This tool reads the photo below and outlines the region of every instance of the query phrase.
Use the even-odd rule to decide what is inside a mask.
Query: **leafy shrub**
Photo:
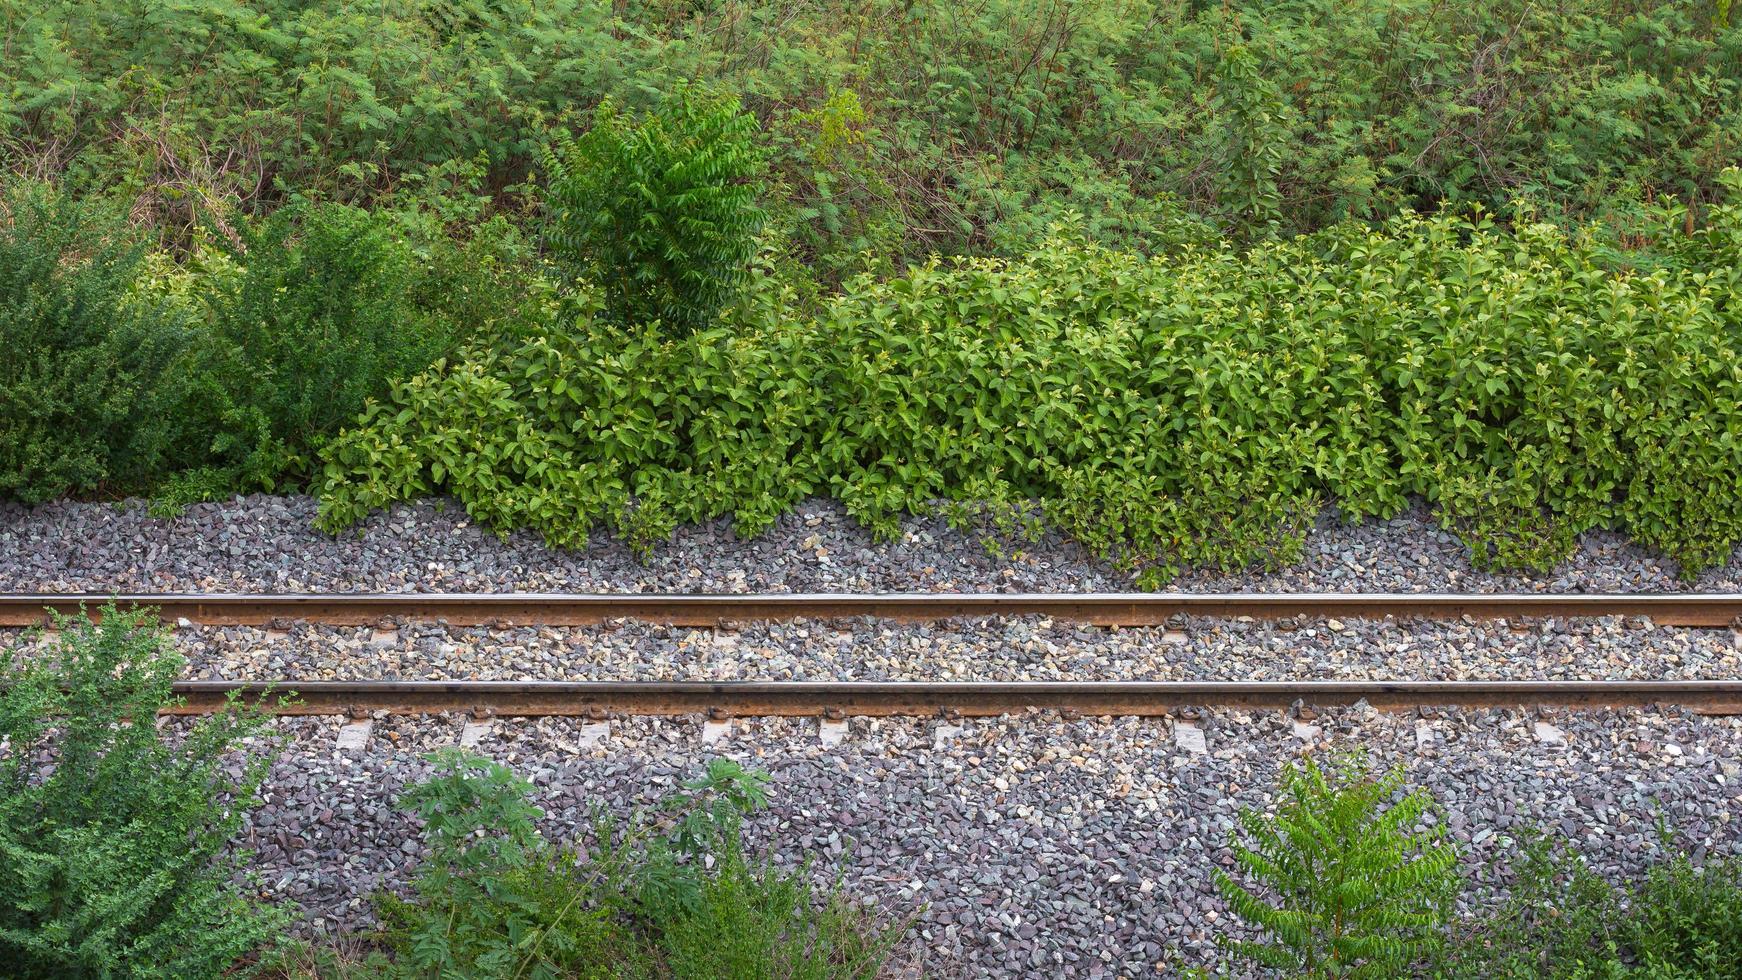
[[[243,273],[216,281],[209,297],[214,348],[203,368],[201,388],[185,409],[212,434],[205,467],[217,471],[216,485],[272,488],[287,475],[293,480],[308,471],[314,449],[360,411],[368,398],[384,393],[390,380],[416,373],[452,347],[458,327],[420,293],[425,272],[391,217],[337,204],[305,209],[284,209],[244,237]],[[182,485],[196,488],[198,475]]]
[[[1605,980],[1622,977],[1659,980],[1742,978],[1742,862],[1733,859],[1697,868],[1684,853],[1650,867],[1642,881],[1617,887],[1594,872],[1568,845],[1534,835],[1524,843],[1510,899],[1493,913],[1465,926],[1440,963],[1437,973],[1448,978],[1551,978],[1555,980]]]
[[[59,641],[22,668],[11,650],[0,663],[0,817],[0,954],[8,976],[22,978],[106,977],[193,978],[222,976],[238,958],[275,939],[281,919],[257,907],[234,883],[246,860],[223,851],[253,804],[270,759],[243,746],[260,732],[260,717],[236,709],[206,718],[178,741],[167,741],[151,722],[183,665],[163,633],[144,613],[123,613],[109,605],[99,624],[56,618]]]
[[[660,323],[672,332],[687,332],[710,325],[746,278],[763,216],[757,205],[761,160],[754,141],[758,124],[732,101],[681,88],[641,121],[631,124],[611,102],[599,106],[590,129],[578,139],[559,133],[554,150],[545,154],[551,206],[549,237],[554,253],[602,292],[605,308],[617,323],[629,325]]]
[[[792,325],[722,327],[681,338],[666,338],[653,329],[620,330],[584,316],[574,329],[532,338],[506,351],[483,350],[394,386],[393,400],[371,407],[363,427],[343,433],[328,449],[322,526],[337,529],[394,500],[445,491],[457,495],[478,522],[502,531],[532,525],[555,546],[583,546],[595,525],[606,524],[640,547],[666,537],[678,521],[733,512],[745,533],[764,528],[818,483],[813,425],[822,407],[813,379],[820,353],[807,332]]]
[[[175,368],[192,339],[186,323],[164,304],[136,301],[130,293],[142,254],[116,223],[60,194],[19,184],[8,187],[0,198],[0,375],[0,497],[35,503],[103,487],[138,488],[162,461],[176,434],[170,406],[177,384]]]
[[[900,932],[882,933],[837,891],[819,900],[804,868],[788,873],[746,856],[741,837],[743,816],[764,803],[763,778],[722,759],[663,803],[655,816],[641,815],[625,825],[601,821],[595,851],[588,856],[547,843],[534,826],[540,812],[525,801],[532,787],[496,763],[452,751],[436,755],[437,775],[408,793],[403,802],[424,818],[432,855],[415,884],[413,902],[386,897],[381,905],[394,962],[375,967],[399,976],[534,976],[576,978],[643,976],[728,977],[873,977],[887,958]]]
[[[1240,820],[1250,845],[1234,835],[1234,857],[1246,876],[1260,884],[1255,890],[1216,868],[1216,886],[1236,914],[1268,934],[1268,941],[1231,941],[1228,947],[1259,964],[1300,977],[1394,977],[1439,948],[1441,929],[1458,889],[1457,852],[1437,822],[1424,831],[1418,823],[1436,808],[1431,796],[1419,788],[1404,795],[1401,769],[1375,778],[1356,760],[1347,760],[1327,774],[1310,758],[1283,769],[1280,799],[1274,815],[1244,810]]]
[[[1323,501],[1350,518],[1398,513],[1412,496],[1427,498],[1483,564],[1546,568],[1565,557],[1582,530],[1615,526],[1681,562],[1684,575],[1725,560],[1742,539],[1742,496],[1730,476],[1742,468],[1742,339],[1736,242],[1742,211],[1716,207],[1711,228],[1656,266],[1619,268],[1600,241],[1533,224],[1510,234],[1484,217],[1400,217],[1377,231],[1347,226],[1314,237],[1146,258],[1101,247],[1061,231],[1024,259],[933,261],[888,281],[862,275],[812,315],[763,285],[718,328],[678,339],[581,320],[572,331],[471,353],[404,383],[326,448],[321,524],[336,530],[395,500],[448,492],[489,527],[538,529],[554,545],[581,545],[600,524],[641,546],[663,538],[676,523],[733,514],[741,534],[761,530],[803,496],[827,492],[880,535],[894,534],[901,514],[930,512],[942,500],[956,517],[1019,529],[1049,522],[1154,584],[1186,566],[1289,562]]]

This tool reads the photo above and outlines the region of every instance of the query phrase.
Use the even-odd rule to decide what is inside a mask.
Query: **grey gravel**
[[[1662,854],[1659,824],[1678,834],[1678,846],[1703,861],[1742,853],[1737,817],[1742,776],[1742,721],[1638,710],[1544,715],[1494,711],[1386,715],[1359,707],[1324,713],[1307,726],[1278,713],[1212,713],[1203,717],[1204,754],[1176,747],[1166,719],[1059,719],[1048,714],[964,722],[852,719],[845,739],[826,747],[813,720],[738,721],[724,739],[704,747],[698,720],[619,720],[598,744],[586,745],[579,721],[495,722],[477,747],[535,782],[547,834],[584,841],[595,805],[620,814],[644,805],[720,753],[772,774],[772,807],[752,821],[751,838],[793,865],[805,851],[844,867],[846,887],[891,918],[919,915],[905,953],[934,976],[1170,976],[1183,966],[1213,964],[1215,934],[1240,931],[1212,887],[1211,869],[1232,867],[1227,841],[1238,808],[1269,805],[1279,766],[1303,752],[1361,748],[1376,766],[1401,765],[1445,805],[1448,831],[1463,849],[1469,882],[1459,910],[1468,916],[1501,900],[1519,834],[1534,827],[1571,838],[1599,874],[1632,876]],[[389,801],[428,771],[420,755],[458,739],[462,718],[380,719],[360,754],[334,751],[338,721],[282,719],[290,744],[272,772],[270,802],[253,816],[245,842],[266,893],[302,903],[304,933],[335,933],[368,927],[370,891],[403,886],[420,854],[412,821]]]
[[[533,534],[516,533],[503,540],[471,523],[459,506],[441,500],[404,505],[370,517],[356,531],[334,537],[312,529],[317,504],[309,497],[253,496],[194,506],[175,519],[151,518],[140,500],[118,504],[58,502],[31,509],[0,503],[0,591],[526,591],[627,592],[936,591],[1116,591],[1133,587],[1129,577],[1054,534],[1003,559],[989,554],[977,535],[953,532],[939,519],[908,520],[897,542],[877,543],[833,502],[808,501],[756,539],[738,540],[725,520],[683,528],[645,562],[602,533],[584,550],[552,551]],[[1492,574],[1472,568],[1466,548],[1418,507],[1393,520],[1347,525],[1329,511],[1319,517],[1300,564],[1274,572],[1188,573],[1169,587],[1194,591],[1742,591],[1742,551],[1689,584],[1677,578],[1675,564],[1607,532],[1586,534],[1572,559],[1549,574]]]
[[[300,622],[278,632],[244,627],[183,627],[174,631],[178,649],[189,659],[188,676],[213,679],[550,680],[1013,680],[1564,679],[1721,679],[1742,677],[1742,641],[1731,630],[1660,627],[1632,618],[1479,622],[1321,620],[1280,622],[1186,619],[1176,628],[1103,628],[1031,617],[971,619],[925,625],[859,621],[762,623],[722,631],[626,622],[587,627],[458,627],[435,623],[406,623],[390,628],[318,626]],[[0,630],[0,646],[18,637]]]

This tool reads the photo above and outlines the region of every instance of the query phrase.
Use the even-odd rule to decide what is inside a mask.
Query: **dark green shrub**
[[[220,282],[210,301],[215,350],[205,366],[202,387],[186,411],[205,420],[212,435],[207,466],[219,472],[215,484],[270,489],[287,477],[293,481],[308,473],[314,450],[362,409],[367,399],[383,394],[391,380],[418,372],[451,348],[458,328],[437,310],[418,302],[425,272],[392,216],[338,205],[282,210],[246,236],[242,276]]]
[[[1327,774],[1310,758],[1284,768],[1276,813],[1241,812],[1245,841],[1237,832],[1233,842],[1235,858],[1252,888],[1216,868],[1216,887],[1239,917],[1266,933],[1265,940],[1228,942],[1228,948],[1264,967],[1282,970],[1290,977],[1398,977],[1439,948],[1442,929],[1458,890],[1457,852],[1436,820],[1424,831],[1417,824],[1437,807],[1424,789],[1404,793],[1401,769],[1373,778],[1358,760],[1347,760]]]
[[[594,115],[591,128],[578,139],[562,134],[544,158],[550,185],[549,239],[553,252],[578,275],[599,288],[613,321],[628,327],[661,323],[669,333],[685,333],[711,325],[746,279],[763,215],[757,204],[762,162],[755,140],[758,124],[735,101],[681,87],[638,123],[626,119],[615,105],[607,102]]]
[[[152,723],[157,709],[171,702],[170,688],[183,666],[162,630],[145,613],[122,613],[110,605],[97,626],[83,619],[56,619],[60,640],[23,667],[9,650],[0,663],[0,796],[0,959],[9,977],[49,980],[71,977],[160,978],[175,980],[222,976],[239,958],[276,939],[281,920],[246,897],[235,882],[246,857],[223,853],[256,797],[271,757],[246,747],[261,732],[260,716],[235,709],[203,720],[178,740],[165,738]],[[39,767],[53,763],[45,779]]]
[[[1569,845],[1533,835],[1523,843],[1509,900],[1496,911],[1462,928],[1437,971],[1447,978],[1578,980],[1731,980],[1742,977],[1742,862],[1732,859],[1696,868],[1683,853],[1650,867],[1642,881],[1618,887],[1591,870]]]
[[[414,885],[414,899],[383,898],[381,907],[395,961],[374,966],[396,976],[528,976],[574,978],[654,976],[713,977],[874,977],[887,959],[901,930],[884,932],[836,890],[819,899],[805,869],[787,873],[747,856],[741,841],[742,817],[763,803],[762,777],[719,759],[654,812],[623,823],[600,821],[596,845],[587,856],[547,843],[534,826],[540,812],[525,801],[531,787],[500,765],[453,751],[436,755],[437,775],[409,793],[403,802],[424,818],[433,854]]]
[[[185,321],[165,304],[137,300],[129,294],[142,252],[115,220],[46,189],[12,184],[0,198],[0,471],[0,498],[35,503],[99,488],[137,490],[162,462],[177,433],[172,407],[179,381],[175,367],[193,339]]]

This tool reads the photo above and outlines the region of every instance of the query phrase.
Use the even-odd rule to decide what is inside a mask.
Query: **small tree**
[[[1438,949],[1440,929],[1459,886],[1456,848],[1446,840],[1439,823],[1421,830],[1417,825],[1438,806],[1421,788],[1398,797],[1404,782],[1400,768],[1374,779],[1357,756],[1344,760],[1328,775],[1310,758],[1283,771],[1281,800],[1274,816],[1247,809],[1240,815],[1250,846],[1235,835],[1233,846],[1238,864],[1259,886],[1249,889],[1218,868],[1216,885],[1237,916],[1270,934],[1267,941],[1227,941],[1225,946],[1259,964],[1306,978],[1406,976],[1408,965]]]
[[[122,613],[110,605],[97,626],[84,619],[56,619],[60,643],[22,669],[16,656],[0,654],[0,735],[9,747],[0,761],[0,961],[8,978],[205,978],[223,975],[243,956],[274,940],[281,919],[236,890],[241,858],[223,853],[256,796],[270,757],[241,755],[236,746],[263,724],[258,714],[235,709],[204,719],[179,741],[166,741],[153,723],[156,711],[171,702],[171,686],[183,663],[145,613]]]
[[[608,314],[625,325],[659,322],[670,332],[687,333],[705,326],[731,300],[747,276],[764,214],[757,205],[763,159],[755,141],[757,122],[734,101],[680,87],[655,113],[632,123],[609,101],[597,108],[592,127],[577,140],[561,133],[543,157],[550,184],[549,240],[554,256],[601,289]]]

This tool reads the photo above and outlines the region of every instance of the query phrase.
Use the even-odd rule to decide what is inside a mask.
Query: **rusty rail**
[[[233,695],[290,714],[341,715],[467,712],[505,716],[671,715],[816,716],[824,715],[989,716],[1049,708],[1084,715],[1162,716],[1200,707],[1285,708],[1298,703],[1329,708],[1363,701],[1380,710],[1406,710],[1421,707],[1535,707],[1604,708],[1673,705],[1708,714],[1742,714],[1742,681],[1548,681],[970,682],[646,682],[297,681],[263,682],[183,681],[174,687],[184,702],[167,713],[192,714],[214,711]]]
[[[297,620],[332,625],[367,625],[387,620],[443,621],[456,625],[588,625],[623,619],[696,627],[767,620],[874,618],[911,622],[970,617],[1036,615],[1105,626],[1154,626],[1185,616],[1284,619],[1300,617],[1474,619],[1619,616],[1646,617],[1658,625],[1685,627],[1726,627],[1742,623],[1742,593],[1641,594],[1165,593],[1000,594],[932,593],[882,594],[463,594],[403,593],[399,594],[248,595],[244,594],[0,595],[0,626],[15,627],[41,623],[46,608],[72,615],[83,607],[94,613],[109,600],[124,608],[153,607],[167,620],[209,625],[267,625]]]

